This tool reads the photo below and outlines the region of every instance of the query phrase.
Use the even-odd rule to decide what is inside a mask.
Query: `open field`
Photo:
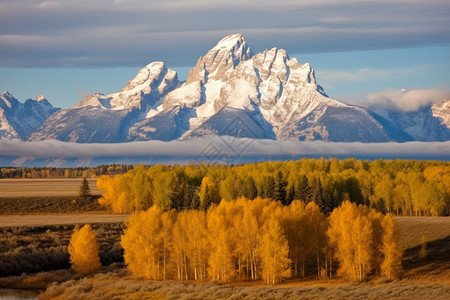
[[[394,217],[398,224],[399,232],[399,244],[405,249],[411,248],[420,245],[422,234],[426,239],[427,242],[435,240],[443,239],[450,236],[450,217]]]
[[[74,196],[78,195],[81,179],[76,179],[0,179],[0,198],[13,197],[27,197],[50,196]],[[96,179],[88,179],[92,195],[100,195],[101,193],[96,186]]]
[[[106,223],[117,223],[124,222],[130,215],[122,215],[100,214],[91,213],[89,214],[52,214],[48,215],[44,214],[40,215],[0,215],[0,227],[32,227],[41,226],[64,225],[81,224]]]
[[[77,280],[72,280],[50,286],[45,293],[40,295],[40,299],[92,299],[416,299],[447,299],[450,292],[450,287],[438,283],[403,280],[399,282],[393,282],[380,284],[360,283],[343,283],[339,281],[319,282],[313,285],[308,285],[309,281],[299,282],[298,286],[266,286],[262,284],[258,286],[241,286],[222,284],[215,282],[202,283],[164,282],[143,281],[110,273],[105,274],[99,274],[93,277]]]
[[[81,179],[0,179],[0,215],[15,214],[31,214],[54,213],[72,213],[94,211],[104,211],[105,209],[99,205],[97,200],[102,193],[96,188],[96,179],[89,179],[89,183],[91,192],[94,196],[89,200],[85,201],[80,201],[78,197]]]

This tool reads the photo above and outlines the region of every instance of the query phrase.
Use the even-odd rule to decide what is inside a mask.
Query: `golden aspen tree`
[[[177,212],[174,210],[169,210],[171,211],[164,212],[161,217],[162,227],[161,226],[162,251],[161,255],[162,255],[162,279],[165,280],[168,278],[168,267],[170,264],[170,249],[172,248],[173,238],[173,231],[174,225],[176,221],[177,216]]]
[[[330,216],[329,221],[330,225],[327,232],[331,244],[335,250],[335,254],[340,263],[338,271],[338,274],[346,275],[353,279],[364,280],[372,268],[373,256],[373,232],[372,223],[368,215],[369,209],[363,205],[358,206],[348,201],[344,201],[341,206],[335,209]]]
[[[381,272],[389,279],[399,279],[401,274],[402,268],[401,261],[403,253],[396,241],[396,230],[397,232],[396,224],[391,214],[387,214],[383,219],[382,225],[383,227],[383,239],[381,251],[384,257],[384,260],[381,265]]]
[[[189,263],[187,254],[189,250],[189,242],[188,238],[189,232],[189,224],[190,210],[185,210],[178,213],[178,214],[173,230],[173,237],[171,246],[171,256],[170,256],[172,263],[176,265],[177,280],[189,280]]]
[[[207,225],[206,213],[201,210],[192,210],[188,212],[188,219],[187,252],[187,257],[190,264],[192,279],[202,281],[206,279],[207,275],[207,271],[210,248],[209,239],[206,225]]]
[[[383,238],[384,232],[382,224],[384,215],[377,211],[361,204],[360,206],[357,206],[363,210],[363,214],[367,216],[371,224],[372,232],[371,249],[372,247],[371,254],[372,257],[370,265],[374,271],[376,275],[381,275],[381,265],[383,261],[383,255],[381,251],[381,246],[383,242]]]
[[[294,200],[282,215],[280,222],[283,222],[283,227],[284,227],[289,246],[289,256],[292,261],[292,271],[294,277],[298,277],[301,274],[304,278],[305,274],[306,255],[307,253],[306,247],[307,247],[306,235],[308,230],[307,216],[304,202],[299,200]]]
[[[260,235],[257,251],[261,260],[262,270],[262,275],[268,284],[273,284],[280,283],[283,278],[287,278],[291,276],[291,270],[290,266],[291,262],[289,258],[289,245],[282,228],[275,217],[271,217],[263,227],[262,232]]]
[[[208,274],[215,280],[228,281],[236,275],[235,262],[235,256],[234,249],[236,249],[237,238],[235,225],[235,217],[241,208],[235,202],[223,201],[217,206],[212,206],[208,211],[207,220],[209,232],[210,233],[211,253],[209,260]]]
[[[322,263],[321,260],[322,255],[326,256],[326,250],[325,252],[327,241],[326,232],[328,225],[327,219],[325,215],[321,212],[319,207],[315,202],[311,202],[305,207],[308,225],[307,229],[311,236],[311,249],[314,254],[316,262],[317,274],[320,277],[322,265],[323,263],[326,268],[325,262]]]
[[[97,187],[101,192],[102,190],[102,197],[98,200],[100,205],[104,206],[109,209],[113,209],[112,208],[114,202],[117,198],[117,191],[114,185],[114,179],[107,175],[102,175],[101,177],[97,179],[97,184],[96,182]]]
[[[242,264],[245,265],[246,273],[246,277],[254,281],[259,280],[259,258],[256,253],[258,242],[258,235],[267,218],[267,212],[263,208],[270,206],[270,200],[258,197],[251,201],[250,201],[245,198],[241,198],[237,200],[238,205],[240,205],[242,210],[242,216],[236,216],[236,224],[238,239],[237,247],[243,259]]]
[[[163,238],[161,234],[163,225],[161,218],[163,211],[158,207],[154,206],[146,211],[141,211],[133,213],[127,222],[127,227],[121,237],[121,244],[124,250],[124,256],[125,262],[134,275],[155,280],[163,278],[160,264],[162,260],[163,252]]]
[[[99,246],[96,239],[95,235],[90,225],[84,225],[81,229],[75,228],[74,233],[72,234],[70,242],[68,247],[68,251],[70,255],[70,261],[75,272],[82,274],[91,274],[95,272],[101,268],[100,258],[98,254],[99,250]]]

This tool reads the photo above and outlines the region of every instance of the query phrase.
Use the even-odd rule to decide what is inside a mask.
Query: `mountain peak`
[[[205,83],[209,80],[222,78],[224,73],[235,68],[241,61],[245,61],[251,58],[253,54],[251,50],[248,46],[244,38],[241,34],[233,34],[221,39],[212,49],[207,52],[205,56],[199,58],[196,65],[189,73],[185,84],[189,84],[196,81],[200,81]]]
[[[154,61],[139,70],[134,78],[127,82],[126,86],[117,93],[106,95],[97,92],[87,96],[74,107],[81,108],[91,106],[118,110],[135,108],[144,109],[149,105],[153,105],[165,95],[176,87],[178,83],[177,72],[167,68],[164,62],[158,61]]]
[[[42,94],[38,96],[34,99],[34,100],[38,102],[40,102],[46,99],[44,95]]]
[[[246,43],[244,37],[240,34],[231,34],[233,35],[229,35],[223,38],[217,43],[215,47],[210,50],[219,50],[224,48],[229,49],[233,48],[234,46]]]

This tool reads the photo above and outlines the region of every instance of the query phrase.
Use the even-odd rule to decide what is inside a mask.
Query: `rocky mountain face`
[[[290,59],[285,50],[274,48],[254,54],[242,36],[238,34],[227,36],[197,61],[195,67],[191,69],[185,82],[179,82],[176,72],[167,68],[163,62],[154,62],[141,69],[133,80],[117,93],[106,95],[95,93],[86,97],[73,108],[56,111],[29,134],[21,135],[22,139],[35,140],[56,139],[67,141],[88,143],[95,142],[123,142],[154,139],[166,141],[216,135],[285,140],[315,140],[353,142],[401,142],[419,139],[414,130],[409,130],[411,126],[386,114],[382,116],[363,107],[345,104],[328,97],[321,86],[316,81],[314,71],[308,63],[301,63],[295,58]],[[449,106],[441,105],[431,110],[435,116],[449,123]],[[448,136],[438,134],[435,140],[449,140]],[[429,128],[425,121],[416,120],[420,123]]]
[[[30,133],[43,123],[48,117],[58,110],[51,105],[43,95],[39,96],[34,99],[29,99],[22,103],[15,98],[8,92],[5,92],[0,95],[0,139],[26,139]]]

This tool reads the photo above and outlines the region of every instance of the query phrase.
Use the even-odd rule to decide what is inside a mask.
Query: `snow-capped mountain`
[[[167,68],[163,62],[154,62],[139,70],[133,81],[129,81],[125,87],[117,93],[106,95],[95,93],[86,97],[73,108],[59,111],[51,116],[36,130],[30,135],[29,140],[35,140],[56,139],[64,141],[87,143],[99,142],[104,143],[114,143],[128,141],[128,129],[135,123],[145,118],[147,110],[154,109],[160,105],[163,97],[170,91],[177,87],[178,81],[176,72]]]
[[[117,93],[106,95],[95,93],[86,97],[73,108],[57,111],[30,134],[28,140],[55,139],[76,142],[122,142],[142,140],[170,140],[217,135],[285,140],[317,140],[351,142],[385,142],[392,141],[403,142],[415,139],[414,133],[388,116],[383,116],[360,106],[348,105],[328,97],[316,80],[314,71],[308,63],[301,63],[295,58],[290,59],[285,50],[276,48],[253,53],[242,36],[237,34],[225,37],[197,61],[195,67],[191,69],[185,82],[179,82],[176,72],[167,68],[163,62],[153,62],[139,71],[134,79],[128,82],[124,88]],[[442,105],[433,110],[434,115],[441,114],[448,124],[449,107]],[[446,140],[450,137],[441,136]]]
[[[327,97],[321,86],[317,84],[313,70],[308,63],[301,64],[294,58],[290,60],[285,50],[273,48],[254,55],[240,34],[225,37],[214,47],[198,60],[196,66],[190,71],[185,83],[167,94],[163,99],[162,106],[150,114],[147,119],[133,126],[129,140],[153,139],[157,135],[159,122],[171,122],[164,127],[172,129],[164,137],[187,139],[193,137],[215,135],[231,135],[256,138],[310,140],[379,142],[388,141],[406,141],[412,139],[409,135],[393,126],[390,122],[364,108],[347,105]],[[242,125],[241,130],[230,132],[230,126],[235,120]],[[160,114],[167,116],[157,122]]]
[[[415,140],[422,141],[445,141],[450,140],[450,100],[445,100],[432,104],[426,105],[412,111],[404,111],[400,109],[393,108],[385,109],[378,107],[373,108],[377,113],[383,116],[390,121],[413,137]]]
[[[39,126],[52,114],[59,109],[53,107],[42,94],[34,99],[29,99],[22,103],[15,98],[8,92],[5,92],[0,95],[0,139],[26,139],[30,132],[31,132]]]

